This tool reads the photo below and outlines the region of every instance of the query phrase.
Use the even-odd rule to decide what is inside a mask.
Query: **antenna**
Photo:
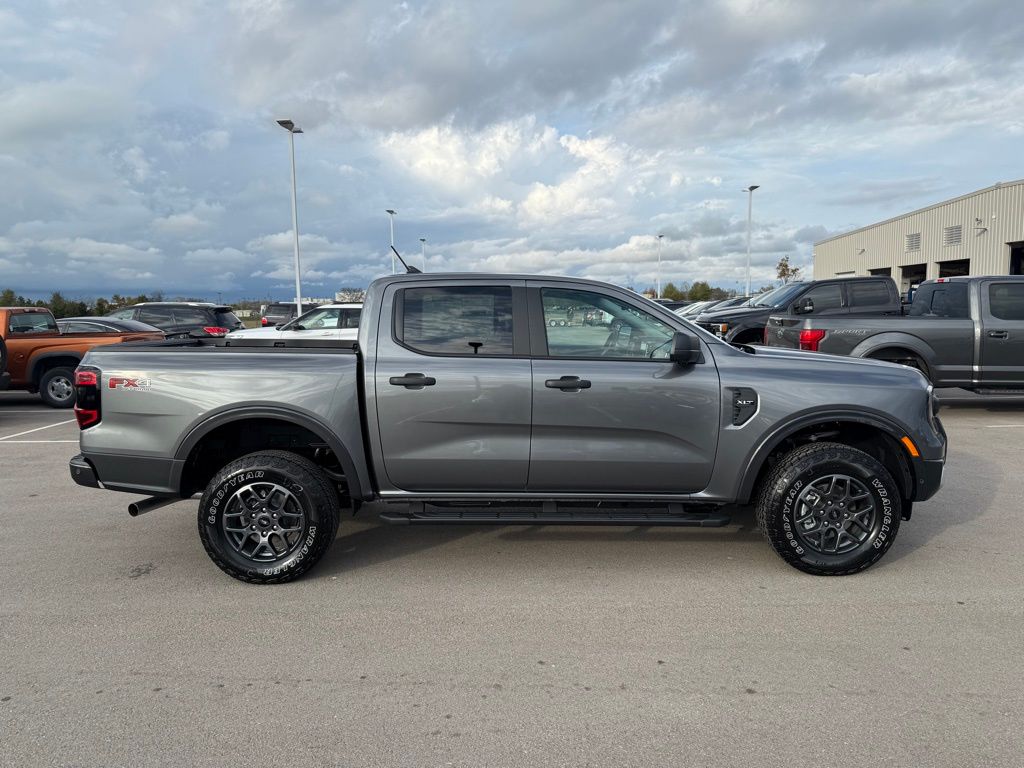
[[[406,269],[406,274],[422,274],[421,270],[413,266],[408,265],[404,260],[401,255],[392,244],[391,249],[394,253],[398,259]]]

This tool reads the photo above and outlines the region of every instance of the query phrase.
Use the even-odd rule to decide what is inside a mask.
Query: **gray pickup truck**
[[[813,574],[838,575],[862,571],[884,555],[915,502],[929,499],[940,486],[947,444],[929,385],[920,373],[897,365],[729,345],[629,290],[587,280],[554,277],[414,274],[379,278],[367,291],[357,342],[221,339],[123,345],[91,351],[76,373],[81,452],[70,461],[71,476],[82,485],[151,495],[128,509],[133,515],[199,493],[198,532],[211,559],[229,575],[255,584],[288,581],[309,570],[334,540],[343,509],[354,514],[364,501],[378,501],[385,521],[402,523],[587,524],[718,526],[728,524],[727,505],[754,502],[759,525],[778,554],[794,567]]]
[[[772,346],[896,362],[919,369],[937,387],[959,387],[989,394],[1018,394],[1024,390],[1024,276],[987,276],[942,278],[921,283],[903,316],[877,317],[817,317],[771,316],[764,341]]]

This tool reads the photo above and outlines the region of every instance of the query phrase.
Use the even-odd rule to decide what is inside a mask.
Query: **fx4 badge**
[[[146,391],[151,389],[152,383],[151,379],[143,378],[109,377],[108,386],[111,389],[121,389],[133,391]]]

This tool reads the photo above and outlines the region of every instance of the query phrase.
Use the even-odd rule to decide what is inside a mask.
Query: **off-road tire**
[[[41,377],[39,385],[39,391],[42,401],[49,406],[55,408],[72,408],[75,403],[74,376],[74,369],[67,367],[57,367],[47,370]],[[51,392],[51,387],[55,388],[59,385],[60,390],[70,392],[66,398],[58,398],[55,393]]]
[[[876,459],[865,452],[840,443],[820,442],[798,447],[782,457],[762,482],[757,495],[756,516],[758,526],[778,555],[793,567],[813,575],[832,576],[846,575],[863,571],[881,559],[895,539],[901,519],[901,494],[889,471]],[[869,534],[850,528],[867,537],[850,551],[834,554],[817,551],[802,538],[802,532],[797,530],[797,517],[806,509],[800,502],[808,488],[822,478],[834,475],[848,476],[867,491],[875,505]]]
[[[249,454],[227,464],[208,484],[199,505],[198,524],[200,538],[211,560],[228,575],[245,582],[256,584],[280,584],[299,578],[317,563],[334,541],[340,518],[338,494],[335,487],[317,465],[300,455],[285,451],[270,450]],[[269,561],[257,561],[238,551],[231,543],[224,519],[225,511],[238,508],[233,495],[240,489],[259,484],[277,484],[288,492],[304,514],[295,544],[277,559]]]

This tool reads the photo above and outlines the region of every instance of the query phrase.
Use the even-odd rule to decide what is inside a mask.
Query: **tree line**
[[[36,307],[49,308],[56,318],[87,316],[103,316],[123,306],[129,306],[139,303],[164,300],[163,293],[159,291],[151,295],[125,296],[116,293],[108,299],[103,297],[88,301],[68,299],[59,292],[54,292],[48,301],[40,300],[31,300],[16,293],[11,289],[3,289],[0,293],[0,307]],[[198,301],[198,299],[181,299],[185,301]]]

